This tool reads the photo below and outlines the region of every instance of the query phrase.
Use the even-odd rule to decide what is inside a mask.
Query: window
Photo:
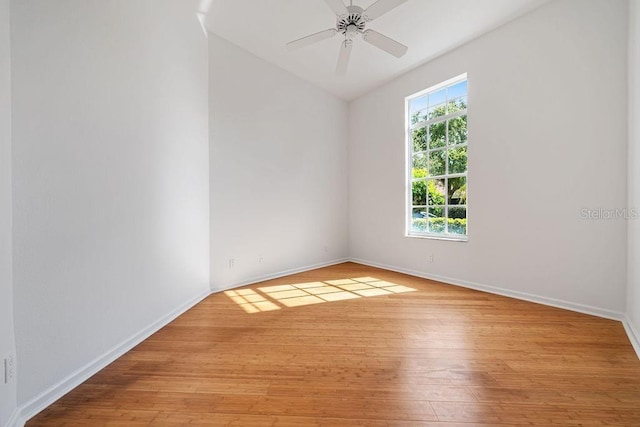
[[[406,98],[408,159],[407,174],[407,236],[442,238],[467,241],[467,79],[465,74]]]

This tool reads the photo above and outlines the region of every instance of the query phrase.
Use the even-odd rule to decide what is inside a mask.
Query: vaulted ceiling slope
[[[540,6],[550,0],[409,0],[386,14],[371,22],[367,26],[401,42],[409,47],[407,54],[398,59],[365,42],[360,38],[355,39],[348,71],[345,76],[336,75],[335,70],[342,37],[339,35],[297,50],[287,50],[286,43],[313,33],[335,27],[336,16],[324,0],[245,0],[241,1],[211,0],[205,22],[209,31],[345,100],[352,100],[406,72],[499,26]],[[366,9],[376,0],[354,0],[353,4]],[[347,6],[350,0],[343,0]]]

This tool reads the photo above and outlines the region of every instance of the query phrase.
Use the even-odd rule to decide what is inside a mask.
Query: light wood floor
[[[586,426],[597,425],[640,426],[640,364],[620,323],[493,295],[354,264],[348,263],[249,286],[230,294],[214,294],[32,419],[27,425],[67,425],[72,426],[133,425],[334,426],[456,426],[557,425]]]

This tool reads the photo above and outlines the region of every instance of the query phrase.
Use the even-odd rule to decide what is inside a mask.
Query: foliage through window
[[[408,148],[408,200],[407,227],[409,236],[445,237],[460,240],[466,240],[467,230],[467,149],[468,145],[467,118],[467,83],[466,74],[407,98]]]

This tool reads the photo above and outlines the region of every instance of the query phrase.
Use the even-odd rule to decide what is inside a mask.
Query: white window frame
[[[413,131],[433,124],[463,116],[468,114],[468,88],[467,92],[467,108],[461,111],[412,124],[410,108],[411,101],[426,95],[468,80],[467,72],[411,95],[405,98],[406,161],[405,176],[406,195],[405,208],[405,237],[458,241],[467,242],[469,233],[469,208],[468,193],[465,205],[467,222],[466,227],[466,234],[422,232],[412,230],[413,209],[413,200],[412,187],[413,181],[419,180],[413,178]],[[462,177],[466,178],[468,192],[468,168],[464,173],[448,174],[449,162],[445,160],[445,175],[428,176],[428,179],[438,179]],[[448,194],[445,194],[445,217],[448,218]],[[456,145],[455,147],[468,147],[468,141],[463,144]],[[446,140],[446,150],[451,149]],[[445,231],[449,222],[445,219]],[[449,99],[445,99],[445,105],[449,103]],[[427,157],[429,152],[429,147],[427,147]]]

